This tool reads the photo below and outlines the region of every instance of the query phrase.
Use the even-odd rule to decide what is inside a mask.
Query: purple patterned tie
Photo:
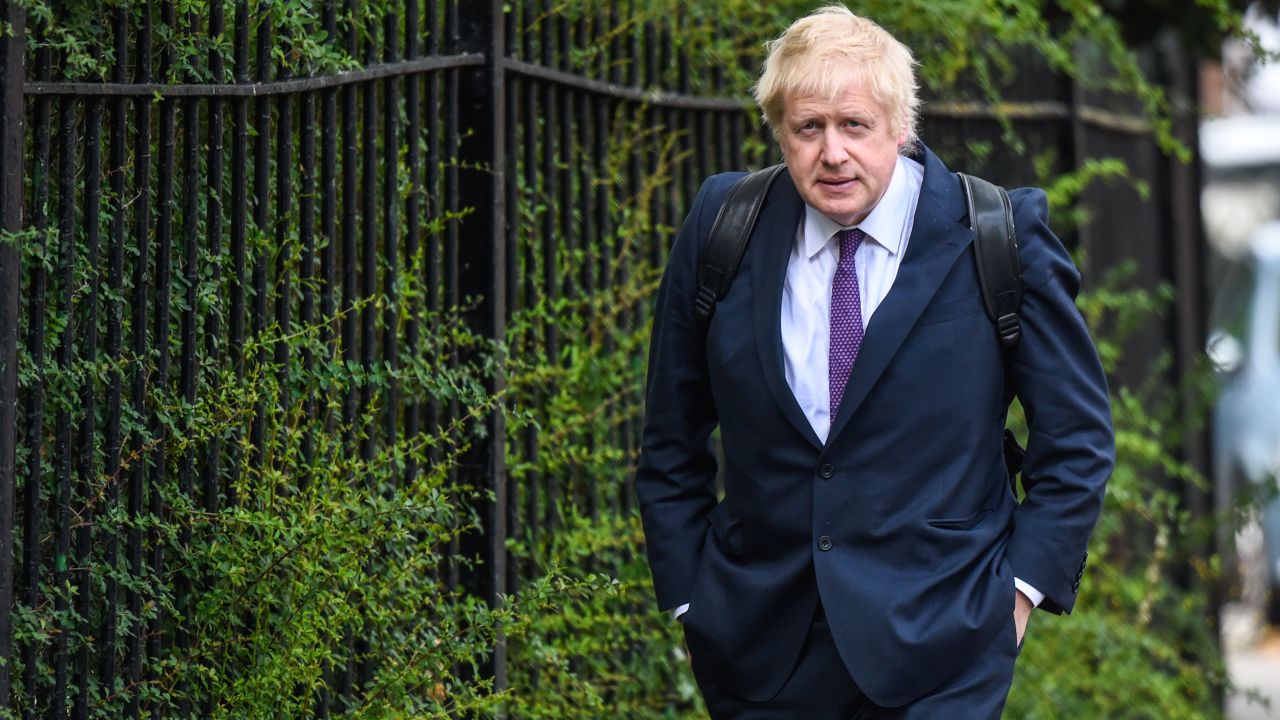
[[[849,377],[857,357],[864,334],[860,295],[855,263],[855,255],[866,234],[861,229],[840,230],[836,235],[840,245],[840,255],[833,281],[830,311],[829,364],[830,417],[834,419],[842,398]]]

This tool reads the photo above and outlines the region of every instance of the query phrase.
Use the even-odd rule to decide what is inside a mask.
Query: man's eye
[[[863,124],[856,120],[847,120],[846,123],[846,127],[854,128],[858,128],[863,126]]]

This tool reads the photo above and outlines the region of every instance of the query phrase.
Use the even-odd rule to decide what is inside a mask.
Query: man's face
[[[791,177],[805,202],[845,227],[861,222],[881,198],[891,179],[899,149],[907,140],[907,128],[891,126],[888,112],[874,100],[861,81],[851,81],[843,94],[832,101],[816,95],[790,94],[785,98],[779,143]]]

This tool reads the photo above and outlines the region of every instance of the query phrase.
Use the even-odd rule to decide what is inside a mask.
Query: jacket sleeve
[[[1087,558],[1086,546],[1099,514],[1115,458],[1114,436],[1106,381],[1095,347],[1075,302],[1081,277],[1059,239],[1047,227],[1047,198],[1041,190],[1023,189],[1011,193],[1023,276],[1022,339],[1009,355],[1008,369],[1011,386],[1025,410],[1029,437],[1023,467],[1024,487],[1031,487],[1014,515],[1014,532],[1007,551],[1015,575],[1046,595],[1040,607],[1055,613],[1072,611]]]
[[[635,483],[645,534],[647,551],[659,608],[672,609],[688,601],[709,525],[704,515],[717,503],[714,483],[718,466],[709,440],[718,420],[710,388],[705,353],[705,331],[694,318],[699,253],[726,192],[738,174],[713,176],[704,183],[676,237],[658,293],[651,333],[645,400],[645,421]]]

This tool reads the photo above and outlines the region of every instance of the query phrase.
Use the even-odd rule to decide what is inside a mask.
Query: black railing
[[[189,422],[150,400],[161,389],[194,406],[201,388],[223,372],[244,383],[249,366],[299,367],[305,379],[326,358],[353,368],[394,367],[425,331],[418,311],[398,315],[407,273],[422,280],[421,311],[465,307],[468,326],[487,338],[502,339],[514,313],[618,284],[632,269],[615,262],[615,205],[655,173],[672,171],[670,183],[648,199],[649,226],[639,256],[660,267],[666,244],[703,177],[713,172],[763,165],[772,154],[769,138],[739,88],[719,69],[693,67],[662,22],[638,23],[619,33],[618,9],[562,17],[547,0],[405,0],[361,27],[352,22],[353,4],[326,0],[312,23],[360,67],[325,70],[281,63],[293,40],[240,0],[228,25],[217,2],[207,18],[177,17],[171,1],[137,12],[113,4],[89,57],[109,56],[102,77],[82,78],[26,24],[21,3],[6,3],[0,62],[4,114],[0,130],[0,224],[12,240],[0,243],[0,704],[9,708],[13,680],[21,684],[24,716],[87,716],[88,685],[133,687],[144,681],[148,660],[189,648],[184,627],[157,616],[144,624],[143,595],[108,574],[100,587],[83,571],[94,559],[138,577],[181,561],[154,531],[132,522],[125,533],[104,532],[93,517],[163,516],[161,487],[174,482],[193,507],[209,513],[252,500],[244,471],[262,469],[272,399],[264,396],[231,432],[172,450],[166,444]],[[950,158],[964,158],[975,141],[994,148],[974,170],[1008,185],[1034,181],[1029,162],[1001,144],[1003,116],[1056,154],[1056,170],[1075,168],[1100,145],[1128,160],[1137,178],[1181,178],[1158,186],[1163,202],[1141,205],[1126,189],[1093,198],[1098,212],[1077,238],[1100,261],[1137,256],[1149,282],[1176,278],[1183,293],[1195,298],[1197,232],[1178,226],[1195,196],[1191,171],[1156,153],[1150,127],[1123,111],[1091,106],[1078,87],[1055,79],[1004,105],[937,102],[926,106],[923,137]],[[518,585],[523,568],[508,556],[507,539],[553,533],[569,504],[587,513],[631,509],[631,486],[531,470],[510,482],[506,454],[536,458],[542,440],[532,427],[512,439],[497,412],[455,470],[457,482],[480,490],[483,533],[465,534],[450,551],[482,562],[450,565],[447,581],[493,603]],[[333,400],[312,386],[304,404],[308,431],[336,432],[367,463],[384,447],[460,418],[463,407],[410,394],[392,384],[378,391],[366,383]],[[611,184],[605,159],[631,122],[673,135],[672,167],[635,152]],[[48,587],[58,588],[53,616],[78,623],[14,646],[10,630],[11,607],[40,608]],[[327,670],[316,714],[353,695],[367,670],[357,666]],[[335,356],[290,358],[288,344],[256,342],[270,333],[319,325],[319,346]],[[1200,309],[1193,303],[1167,331],[1187,365],[1201,332]],[[202,35],[224,42],[201,57],[174,58],[171,38]],[[638,414],[633,412],[608,436],[629,463],[637,446]],[[547,358],[560,356],[560,330],[551,322],[534,334]],[[179,572],[173,610],[184,615],[199,588]],[[506,660],[500,643],[486,671],[503,686]],[[307,467],[315,460],[316,437],[300,442]],[[1165,57],[1176,78],[1192,77],[1189,67]],[[139,716],[141,694],[131,694],[126,713]],[[411,456],[402,471],[410,476],[424,469]],[[177,540],[180,549],[193,542],[189,526]],[[1032,94],[1065,86],[1061,98]]]

